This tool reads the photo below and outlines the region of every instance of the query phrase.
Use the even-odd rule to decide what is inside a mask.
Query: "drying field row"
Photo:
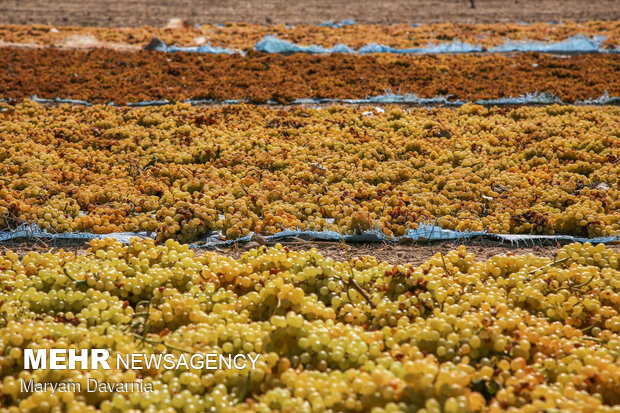
[[[620,349],[620,276],[617,253],[601,245],[571,244],[558,251],[557,261],[533,256],[498,255],[482,262],[462,246],[444,255],[438,254],[419,266],[385,264],[368,255],[338,263],[311,250],[296,252],[280,247],[247,251],[237,260],[211,253],[196,258],[188,248],[171,240],[157,247],[152,241],[135,241],[125,246],[110,240],[94,240],[85,256],[65,252],[31,253],[21,258],[11,251],[0,254],[0,290],[1,412],[46,411],[119,412],[137,409],[149,412],[255,411],[316,412],[330,411],[383,413],[390,412],[568,411],[613,412],[620,401],[618,353]],[[80,368],[54,371],[22,368],[25,349],[45,349],[106,348],[112,353],[110,370]],[[123,369],[115,360],[135,353],[168,354],[178,368]],[[192,358],[192,353],[228,356],[239,354],[257,360],[254,368],[213,370]],[[154,392],[86,392],[88,380],[117,384],[139,382]],[[21,380],[62,384],[79,383],[81,391],[69,386],[69,391],[28,393],[21,388]],[[184,356],[187,365],[178,364]]]
[[[449,230],[487,230],[494,233],[567,234],[594,237],[620,233],[620,167],[620,108],[560,106],[507,108],[488,108],[469,104],[456,109],[377,109],[342,107],[285,110],[257,106],[194,107],[184,104],[136,109],[100,105],[91,107],[46,107],[27,101],[16,106],[5,105],[0,115],[0,199],[1,229],[26,221],[57,232],[78,231],[101,233],[148,230],[157,232],[160,241],[173,237],[183,242],[194,241],[209,231],[220,230],[231,240],[252,231],[269,235],[286,229],[333,230],[349,235],[377,228],[387,235],[401,235],[421,223],[433,222]]]
[[[620,96],[620,57],[607,54],[595,54],[560,58],[544,54],[530,53],[512,56],[496,55],[445,55],[435,56],[369,55],[359,56],[339,54],[324,56],[299,54],[292,56],[252,53],[246,56],[212,55],[190,53],[122,52],[101,49],[88,52],[51,49],[35,50],[0,48],[0,98],[18,100],[36,95],[41,98],[64,98],[79,99],[94,103],[107,103],[111,101],[117,104],[164,99],[171,101],[198,99],[222,101],[229,99],[247,100],[252,103],[288,103],[296,99],[358,99],[384,94],[388,91],[404,94],[409,93],[425,98],[444,96],[451,100],[469,101],[515,97],[535,92],[552,94],[566,103],[598,98],[606,93],[611,96]]]
[[[531,24],[508,23],[504,24],[430,24],[414,26],[408,24],[392,25],[346,25],[342,27],[332,27],[312,25],[285,26],[281,25],[270,26],[235,23],[219,26],[211,25],[195,26],[179,24],[174,27],[160,29],[151,27],[127,28],[59,27],[38,25],[24,26],[0,25],[0,41],[7,43],[47,46],[82,47],[93,41],[100,42],[99,46],[118,47],[122,45],[144,46],[155,36],[169,45],[196,46],[204,44],[246,51],[252,50],[258,42],[268,35],[273,35],[300,45],[317,45],[329,48],[342,43],[357,50],[371,42],[395,48],[417,48],[456,41],[479,45],[485,48],[497,47],[508,41],[516,42],[521,41],[559,42],[578,35],[583,35],[589,38],[600,36],[604,37],[603,48],[613,49],[620,44],[620,25],[616,22],[591,21],[582,23],[569,22],[562,24],[535,23]]]

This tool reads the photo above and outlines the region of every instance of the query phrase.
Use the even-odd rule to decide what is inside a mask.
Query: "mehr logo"
[[[195,353],[190,355],[184,354],[177,356],[169,353],[147,354],[138,353],[126,354],[117,353],[115,358],[116,364],[119,368],[136,370],[153,368],[166,370],[193,369],[218,370],[229,369],[243,370],[247,368],[255,369],[257,360],[261,355],[243,354]],[[24,349],[24,369],[30,370],[41,369],[61,370],[82,368],[83,369],[100,369],[107,370],[111,369],[108,361],[110,357],[110,351],[106,349],[83,349],[79,353],[74,349]]]
[[[59,370],[83,368],[98,369],[111,369],[107,361],[110,355],[109,351],[105,349],[95,349],[89,350],[85,349],[81,350],[78,356],[76,349],[49,349],[49,359],[47,356],[48,350],[42,350],[24,349],[24,369],[46,369]],[[80,366],[76,367],[79,362]]]

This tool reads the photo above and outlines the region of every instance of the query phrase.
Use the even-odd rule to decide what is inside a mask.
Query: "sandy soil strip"
[[[110,0],[85,0],[78,2],[66,0],[5,0],[0,3],[0,23],[25,24],[38,24],[135,27],[146,24],[161,27],[165,26],[171,18],[176,17],[200,24],[239,21],[262,24],[269,23],[285,23],[292,24],[315,23],[331,20],[353,19],[361,23],[418,23],[441,22],[516,22],[585,20],[616,20],[620,18],[620,8],[615,0],[475,0],[475,8],[471,8],[470,0],[411,0],[404,2],[396,0],[361,0],[346,2],[327,0],[286,1],[280,0],[212,0],[208,1],[188,0],[174,2],[163,0],[140,0],[125,2]]]

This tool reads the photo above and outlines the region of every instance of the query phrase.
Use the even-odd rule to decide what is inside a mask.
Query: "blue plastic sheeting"
[[[152,106],[161,106],[170,104],[174,104],[175,103],[167,100],[155,100],[153,101],[144,101],[132,103],[127,103],[127,106],[135,107]]]
[[[343,44],[338,44],[331,48],[325,48],[321,46],[314,45],[308,46],[301,46],[286,40],[279,39],[278,37],[271,35],[267,35],[267,36],[255,44],[255,50],[266,53],[288,54],[297,53],[323,54],[336,53],[354,53],[355,51],[351,48]]]
[[[486,232],[476,231],[456,231],[440,228],[442,227],[430,224],[421,224],[415,229],[409,229],[406,235],[398,238],[401,239],[416,241],[425,240],[450,240],[467,239],[486,235]]]
[[[361,99],[320,99],[306,98],[293,100],[290,104],[316,104],[333,103],[356,104],[396,104],[401,103],[414,104],[424,106],[438,105],[453,106],[462,106],[470,101],[450,100],[447,97],[441,96],[430,98],[422,98],[417,95],[412,93],[400,94],[395,94],[387,90],[385,94]],[[477,100],[472,103],[483,105],[509,105],[532,104],[565,104],[560,98],[552,94],[534,92],[516,97],[512,97],[484,100]],[[620,104],[620,97],[610,97],[606,91],[601,97],[594,99],[590,99],[583,101],[576,101],[574,105],[601,105]]]
[[[92,103],[86,102],[88,101],[69,99],[65,99],[57,97],[54,99],[48,99],[38,98],[35,94],[31,99],[36,102],[39,103],[62,103],[75,104],[88,106],[92,106]]]
[[[368,98],[366,102],[358,102],[361,103],[409,103],[423,105],[452,105],[459,106],[464,104],[465,102],[457,99],[452,101],[443,96],[439,96],[431,98],[421,98],[415,94],[408,93],[404,94],[395,94],[389,91],[381,95]]]
[[[567,104],[558,97],[552,94],[535,92],[517,97],[499,98],[500,99],[479,100],[475,101],[472,103],[483,105],[501,105],[524,104]],[[620,104],[620,97],[610,97],[606,90],[600,97],[594,99],[578,100],[573,103],[575,105],[609,105]]]
[[[277,234],[263,237],[267,242],[285,242],[290,239],[296,238],[306,240],[329,241],[336,242],[341,241],[363,243],[390,243],[406,241],[414,242],[433,241],[452,241],[476,238],[484,238],[513,244],[524,243],[539,244],[545,242],[589,242],[594,244],[620,242],[620,235],[594,238],[575,237],[567,235],[495,234],[482,231],[457,231],[445,229],[435,225],[427,224],[420,224],[417,229],[409,229],[406,235],[399,237],[390,237],[376,230],[369,231],[355,235],[343,235],[334,231],[314,231],[286,230]],[[16,229],[0,231],[0,242],[4,242],[19,239],[39,239],[63,241],[87,241],[93,239],[113,238],[123,243],[129,243],[130,239],[134,237],[154,239],[156,234],[152,232],[97,234],[87,233],[52,233],[41,229],[35,224],[23,224]],[[213,232],[204,236],[200,241],[190,244],[191,248],[225,247],[238,243],[250,242],[255,233],[233,240],[224,240],[219,232]]]
[[[399,49],[373,43],[367,45],[360,48],[357,52],[362,54],[377,53],[411,54],[422,53],[442,54],[443,53],[469,53],[482,52],[483,50],[482,46],[473,45],[459,40],[455,40],[449,43],[431,44],[428,45],[424,48],[409,48]]]
[[[620,104],[620,97],[610,97],[607,91],[605,91],[603,95],[598,98],[594,99],[587,99],[583,101],[579,101],[578,104],[593,105],[601,105]]]
[[[391,243],[407,241],[412,242],[435,241],[452,241],[479,238],[489,239],[513,244],[524,243],[538,244],[546,242],[561,242],[568,243],[573,242],[608,243],[620,241],[620,235],[595,238],[587,238],[562,235],[495,234],[482,231],[456,231],[445,229],[435,225],[427,224],[420,224],[417,229],[409,229],[406,235],[399,237],[390,237],[378,231],[374,230],[355,235],[343,235],[333,231],[313,231],[287,230],[274,235],[262,237],[268,242],[283,242],[289,239],[297,239],[335,242],[339,241],[365,243],[376,243],[380,242]],[[201,248],[224,247],[239,243],[245,243],[251,241],[253,234],[233,240],[224,240],[219,233],[214,232],[204,237],[200,241],[190,244],[189,248]]]
[[[319,54],[342,53],[358,53],[362,54],[375,53],[459,53],[479,52],[482,51],[482,47],[469,44],[457,40],[449,43],[444,43],[436,45],[429,44],[426,48],[415,48],[399,49],[373,43],[367,45],[362,47],[356,51],[350,47],[343,44],[338,44],[330,48],[315,45],[303,46],[284,40],[272,35],[268,35],[255,44],[255,50],[265,53],[274,53],[285,54],[300,53]]]
[[[422,105],[438,105],[459,106],[464,104],[465,102],[458,100],[451,101],[442,96],[431,98],[422,98],[415,94],[397,94],[387,91],[386,93],[381,95],[359,99],[322,99],[306,98],[296,99],[289,103],[292,105],[307,105],[331,103],[354,104],[404,103]]]
[[[147,238],[155,238],[155,233],[149,232],[145,232],[131,233],[127,232],[123,233],[97,234],[78,232],[53,233],[42,229],[35,224],[23,224],[16,228],[11,230],[4,230],[0,231],[0,242],[4,242],[16,239],[33,239],[58,240],[67,241],[76,240],[87,241],[93,239],[113,238],[124,243],[128,243],[132,237]]]
[[[357,51],[342,43],[330,48],[315,45],[303,46],[284,40],[272,35],[268,35],[255,44],[255,50],[266,53],[278,53],[282,54],[303,53],[318,54],[341,53],[358,53],[362,54],[375,53],[413,54],[420,53],[438,54],[447,53],[472,53],[485,51],[484,47],[456,40],[446,43],[433,44],[429,43],[426,47],[418,48],[406,48],[400,49],[374,43],[363,46]],[[617,47],[613,49],[602,49],[602,43],[606,38],[602,36],[594,36],[590,38],[580,34],[558,42],[521,41],[506,40],[503,44],[486,50],[488,52],[530,52],[559,53],[586,53],[593,52],[616,53],[620,51]]]
[[[601,52],[607,52],[601,47],[606,37],[597,35],[590,38],[579,34],[562,41],[549,43],[538,41],[532,41],[526,40],[517,42],[510,40],[505,41],[502,45],[490,48],[488,52],[533,52],[556,53],[578,53]]]
[[[163,42],[153,50],[164,52],[171,52],[169,53],[178,52],[203,53],[214,54],[244,54],[239,50],[220,47],[214,47],[209,44],[197,46],[193,46],[183,47],[174,45],[170,46],[167,45]]]
[[[606,244],[620,241],[620,235],[592,238],[576,237],[565,235],[537,235],[515,234],[487,234],[488,237],[495,238],[504,242],[509,242],[512,244],[517,244],[522,243],[535,245],[544,242],[557,242],[562,241],[566,243],[574,242],[578,242],[582,243],[589,242],[592,244],[600,244],[598,243]]]
[[[313,105],[330,103],[343,104],[414,104],[424,106],[444,105],[449,106],[460,106],[470,102],[459,100],[450,100],[446,97],[440,96],[429,98],[423,98],[414,93],[394,93],[386,90],[384,94],[375,96],[357,99],[300,98],[292,101],[290,105]],[[472,101],[473,103],[483,105],[508,105],[531,104],[566,104],[559,98],[552,94],[536,92],[514,97]],[[574,105],[609,105],[620,104],[620,97],[610,96],[606,90],[603,95],[597,98],[580,101],[576,101]],[[222,101],[207,99],[188,99],[182,102],[193,105],[216,104],[233,104],[250,103],[244,99],[230,99]],[[81,100],[59,98],[51,99],[38,98],[35,94],[31,99],[39,103],[63,103],[79,105],[92,106],[92,103]],[[165,100],[155,100],[127,103],[127,105],[117,105],[113,102],[109,102],[108,106],[122,106],[139,107],[160,106],[170,104],[175,104],[176,102]],[[269,100],[266,105],[280,105],[277,101]],[[10,99],[0,99],[0,102],[15,102]]]
[[[517,97],[512,97],[495,99],[483,100],[478,100],[473,103],[483,105],[495,105],[518,104],[563,104],[562,100],[556,96],[552,94],[546,93],[540,93],[536,92],[531,94],[530,93]]]
[[[248,103],[248,101],[246,100],[234,99],[228,99],[223,101],[219,101],[210,99],[188,99],[183,102],[184,103],[188,103],[192,105],[209,104],[235,104]]]
[[[338,22],[333,22],[332,20],[324,22],[317,24],[317,26],[321,26],[335,28],[341,28],[347,26],[351,26],[355,25],[355,21],[352,19],[345,19]]]

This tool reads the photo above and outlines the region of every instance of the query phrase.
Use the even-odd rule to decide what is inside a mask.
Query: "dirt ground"
[[[408,263],[416,265],[421,264],[438,252],[446,253],[457,248],[459,244],[411,245],[349,245],[345,248],[339,243],[298,243],[296,244],[282,244],[292,250],[305,250],[309,248],[317,248],[323,255],[338,261],[346,261],[348,257],[353,258],[366,255],[375,257],[380,261],[384,261],[394,264],[404,264]],[[540,256],[553,257],[558,249],[557,246],[513,248],[505,246],[494,246],[468,245],[467,249],[475,254],[477,260],[485,260],[495,255],[509,253],[520,255],[531,253]],[[245,251],[257,245],[240,248],[232,248],[216,250],[217,253],[237,258]],[[204,254],[204,250],[197,250],[196,255]]]
[[[407,264],[420,265],[429,259],[438,252],[445,254],[450,251],[458,248],[460,244],[455,243],[400,245],[379,245],[375,244],[359,245],[347,245],[345,249],[342,244],[329,242],[323,243],[309,242],[307,243],[292,243],[282,244],[292,250],[306,250],[310,248],[315,248],[324,255],[338,261],[345,261],[349,258],[353,258],[366,255],[375,257],[380,261],[385,261],[391,264]],[[465,244],[468,251],[474,253],[477,261],[484,261],[496,255],[507,254],[521,255],[532,254],[542,257],[554,258],[560,246],[522,246],[470,244]],[[248,245],[243,247],[214,250],[219,254],[231,256],[237,259],[245,250],[258,247],[258,245]],[[195,255],[201,255],[205,250],[197,249]],[[608,246],[619,251],[620,246]]]
[[[450,251],[458,248],[460,244],[456,243],[397,245],[365,244],[355,244],[344,246],[337,242],[288,242],[282,244],[292,250],[307,250],[315,247],[320,253],[337,261],[345,261],[349,258],[354,258],[367,255],[375,257],[380,261],[385,261],[391,264],[407,264],[420,265],[429,259],[438,252],[445,254]],[[466,246],[468,251],[474,253],[477,261],[484,261],[496,255],[505,254],[523,255],[532,254],[541,257],[554,258],[561,245],[547,246],[524,246],[496,245],[467,242]],[[48,244],[38,243],[39,244],[0,245],[0,253],[11,250],[23,256],[32,251],[41,253],[58,251],[59,247],[54,247]],[[208,251],[235,258],[239,258],[243,252],[260,247],[258,243],[252,242],[245,245],[239,245],[227,248],[209,249],[195,249],[195,255],[199,256]],[[88,244],[82,245],[69,245],[62,247],[65,251],[70,251],[80,255],[85,255]],[[620,245],[609,245],[608,247],[620,252]]]
[[[137,0],[133,1],[99,0],[70,1],[66,0],[0,0],[0,23],[17,24],[41,24],[83,26],[133,26],[150,25],[158,27],[165,26],[170,18],[180,18],[192,23],[214,23],[237,22],[284,24],[316,23],[332,20],[352,19],[360,23],[412,23],[457,22],[469,23],[484,22],[507,22],[613,20],[620,19],[620,2],[612,0],[475,0],[475,8],[471,9],[470,0],[410,0],[406,1],[392,0],[359,0],[343,2],[332,0],[306,0],[302,1],[280,0],[176,0]]]

